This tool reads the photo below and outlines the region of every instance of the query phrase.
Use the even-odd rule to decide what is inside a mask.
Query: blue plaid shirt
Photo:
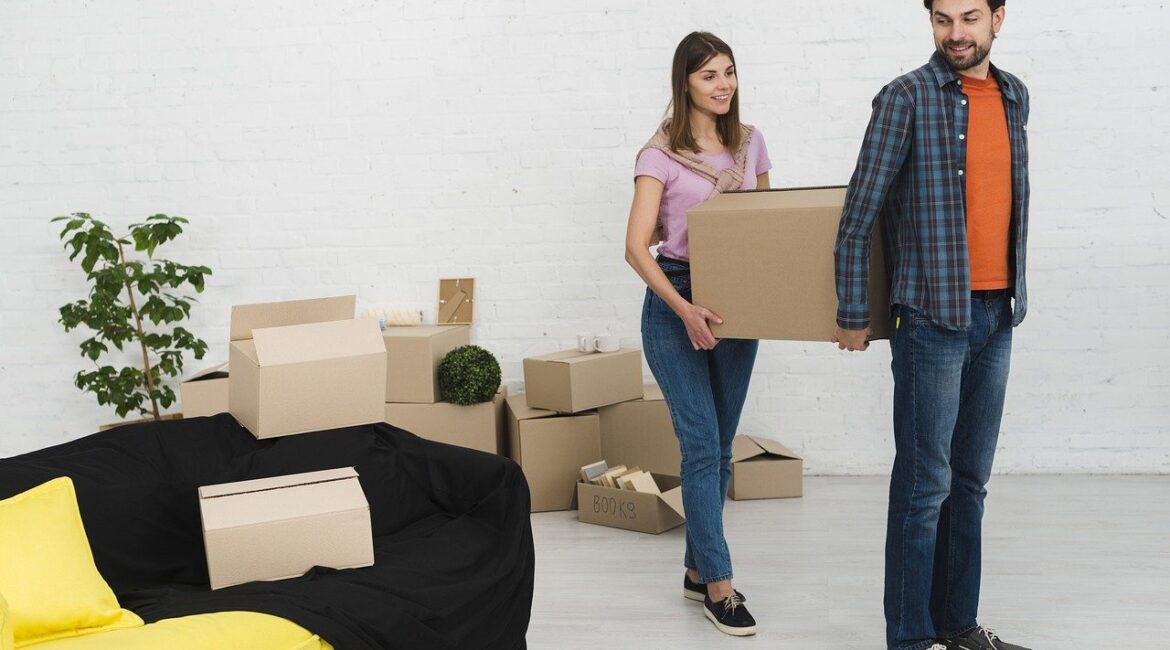
[[[946,329],[965,330],[970,322],[970,275],[966,231],[965,168],[969,104],[959,76],[937,51],[927,64],[892,81],[873,100],[873,111],[846,197],[835,250],[838,307],[837,324],[844,329],[863,329],[869,326],[868,285],[870,239],[875,223],[881,218],[891,276],[890,303],[911,307]],[[1029,191],[1026,125],[1030,113],[1027,87],[1016,77],[991,66],[1005,105],[1012,161],[1011,248],[1009,262],[1013,277],[1014,325],[1020,324],[1026,314],[1025,255]]]

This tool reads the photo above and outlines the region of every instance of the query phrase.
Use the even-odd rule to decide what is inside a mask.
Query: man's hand
[[[839,349],[851,351],[865,351],[869,345],[867,338],[871,331],[869,328],[862,330],[849,330],[837,327],[831,341],[838,344]]]

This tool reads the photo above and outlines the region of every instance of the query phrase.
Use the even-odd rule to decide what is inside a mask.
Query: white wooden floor
[[[725,517],[736,580],[758,622],[758,636],[739,639],[722,635],[702,616],[701,605],[681,598],[683,528],[656,536],[579,523],[574,512],[541,513],[532,516],[537,559],[535,593],[528,639],[531,650],[607,649],[770,648],[800,650],[883,649],[882,578],[887,479],[875,477],[851,478],[809,477],[803,499],[728,502]],[[1164,650],[1170,647],[1170,477],[1060,476],[997,476],[990,483],[984,527],[984,574],[980,622],[996,629],[1004,638],[1041,650]]]

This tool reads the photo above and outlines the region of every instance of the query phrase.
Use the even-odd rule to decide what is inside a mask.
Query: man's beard
[[[973,47],[973,51],[971,54],[961,58],[951,55],[947,48],[954,45],[964,45],[968,43],[958,43],[951,41],[944,41],[938,48],[940,52],[944,57],[951,68],[958,72],[964,71],[979,65],[988,57],[991,49],[990,43],[985,47],[974,41],[969,42]]]

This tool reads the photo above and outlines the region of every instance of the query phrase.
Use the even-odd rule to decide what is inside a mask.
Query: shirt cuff
[[[852,304],[839,304],[837,314],[837,324],[840,328],[848,330],[859,330],[866,329],[869,325],[869,320],[870,312],[868,304],[862,303],[854,303]]]

